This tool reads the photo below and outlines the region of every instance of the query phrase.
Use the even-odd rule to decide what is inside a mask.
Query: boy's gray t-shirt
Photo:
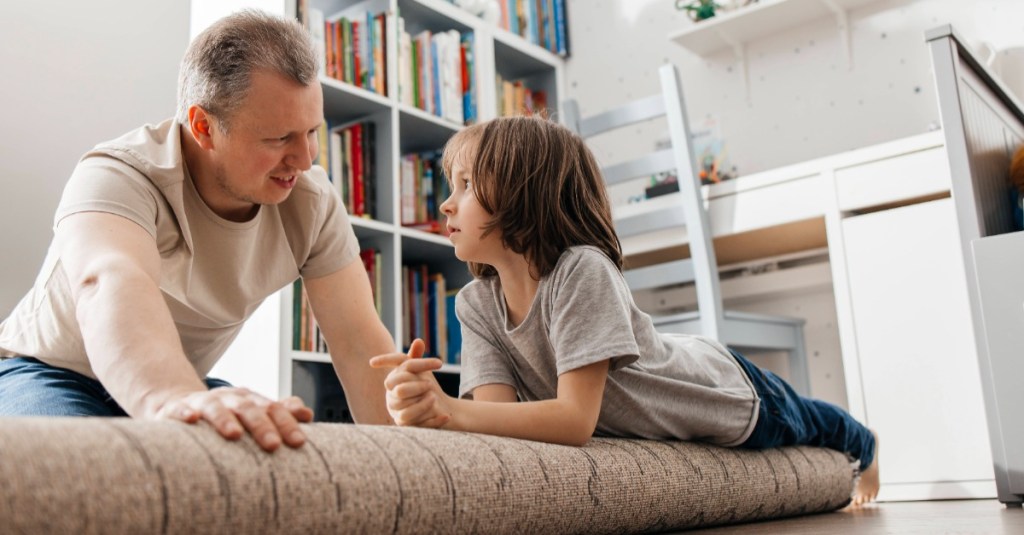
[[[759,400],[748,377],[725,347],[713,340],[696,336],[657,333],[649,316],[637,308],[619,270],[598,248],[582,246],[571,248],[561,256],[553,272],[541,280],[530,310],[520,326],[510,326],[498,277],[478,279],[465,286],[457,296],[456,311],[462,326],[462,365],[460,397],[471,397],[474,388],[487,384],[506,384],[515,388],[521,401],[556,399],[558,375],[609,358],[611,364],[595,434],[638,438],[697,440],[725,446],[737,446],[747,439],[756,424]]]

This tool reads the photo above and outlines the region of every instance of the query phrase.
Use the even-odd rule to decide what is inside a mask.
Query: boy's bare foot
[[[850,507],[858,507],[874,500],[877,496],[880,487],[879,462],[879,439],[877,434],[872,429],[872,433],[875,439],[875,454],[873,462],[861,473],[852,497]]]

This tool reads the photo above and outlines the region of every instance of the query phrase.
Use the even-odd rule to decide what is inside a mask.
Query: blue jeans
[[[0,416],[81,416],[126,417],[126,413],[113,399],[100,382],[71,370],[50,366],[32,357],[17,357],[0,361]],[[227,381],[208,377],[205,381],[209,389],[231,386]]]
[[[733,355],[747,374],[761,400],[757,422],[751,435],[740,447],[758,449],[797,445],[821,446],[845,453],[849,458],[860,460],[860,469],[864,470],[873,462],[875,454],[875,439],[870,430],[855,420],[842,408],[820,400],[802,397],[796,393],[788,383],[769,371],[760,368],[733,350]]]

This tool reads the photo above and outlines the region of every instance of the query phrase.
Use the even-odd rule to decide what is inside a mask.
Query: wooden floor
[[[700,533],[712,535],[761,534],[772,533],[801,535],[820,534],[836,535],[853,534],[861,535],[888,534],[954,534],[1017,535],[1024,534],[1024,508],[1007,508],[995,499],[987,500],[964,500],[874,503],[859,509],[773,521],[691,531],[685,533]]]

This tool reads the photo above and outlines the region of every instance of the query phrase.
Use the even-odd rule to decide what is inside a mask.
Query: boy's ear
[[[204,109],[197,105],[193,105],[188,109],[189,129],[191,134],[197,143],[204,149],[213,149],[214,145],[212,137],[213,118]]]

